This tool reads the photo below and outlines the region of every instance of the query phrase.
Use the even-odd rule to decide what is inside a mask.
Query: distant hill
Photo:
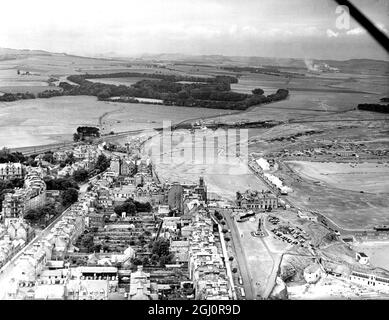
[[[3,48],[1,48],[0,46],[0,56],[3,55],[24,55],[22,56],[29,55],[51,55],[53,54],[47,51],[41,50],[19,49]]]
[[[357,73],[372,74],[389,75],[389,61],[376,60],[368,59],[351,59],[346,61],[326,60],[320,60],[326,63],[333,67],[339,68],[342,72],[349,73]]]
[[[301,69],[306,69],[305,59],[289,58],[257,57],[258,56],[235,56],[213,55],[193,55],[177,53],[145,54],[133,56],[120,55],[113,52],[106,54],[100,54],[92,56],[80,56],[72,54],[60,53],[54,53],[42,50],[0,48],[0,60],[17,59],[23,57],[36,55],[57,56],[65,56],[83,58],[124,60],[132,59],[148,61],[183,62],[191,64],[223,65],[236,66],[271,66]],[[323,60],[313,59],[314,63],[325,63],[332,67],[338,68],[341,72],[361,74],[366,74],[389,75],[389,61],[366,59],[352,59],[343,61],[333,60]]]

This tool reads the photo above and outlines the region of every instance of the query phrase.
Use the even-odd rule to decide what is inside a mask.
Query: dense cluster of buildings
[[[72,149],[71,151],[57,152],[53,154],[54,158],[58,161],[63,161],[67,159],[70,154],[73,154],[74,162],[66,165],[62,168],[59,167],[57,170],[57,177],[65,177],[73,175],[74,172],[78,170],[83,169],[87,171],[92,171],[95,167],[96,161],[98,157],[102,152],[97,146],[93,145],[79,145]]]
[[[8,221],[22,217],[30,210],[42,207],[46,202],[46,186],[41,171],[35,168],[29,167],[26,174],[24,176],[24,184],[23,188],[16,188],[12,192],[4,194],[4,199],[2,205],[1,217],[3,222],[7,225]]]
[[[68,250],[73,250],[72,245],[77,237],[84,231],[84,218],[88,212],[92,202],[90,195],[86,194],[80,201],[70,207],[52,227],[48,230],[37,240],[28,244],[28,245],[19,257],[15,260],[13,269],[11,271],[12,274],[6,280],[9,282],[7,286],[6,298],[15,299],[35,298],[35,291],[40,285],[37,281],[42,273],[46,269],[46,265],[52,260],[61,260]],[[46,287],[45,292],[50,295],[51,287]],[[55,281],[49,284],[56,285]],[[53,287],[56,292],[58,289]]]
[[[213,224],[211,218],[207,214],[205,210],[199,210],[195,217],[191,226],[192,232],[189,238],[189,273],[194,285],[196,294],[195,299],[208,300],[228,300],[232,298],[231,288],[228,280],[227,273],[220,248],[218,248],[213,230]]]
[[[111,165],[106,171],[91,181],[88,190],[52,224],[32,240],[35,231],[22,219],[28,210],[37,209],[46,203],[46,186],[43,180],[44,173],[54,177],[66,176],[82,164],[93,163],[103,150],[99,146],[83,145],[68,151],[53,153],[54,162],[66,162],[71,156],[76,162],[56,171],[57,164],[45,163],[46,171],[39,167],[34,170],[21,166],[24,186],[5,196],[2,213],[3,223],[0,227],[0,262],[3,267],[8,261],[13,266],[0,276],[0,296],[7,299],[116,300],[153,300],[178,297],[186,299],[209,299],[224,300],[232,298],[231,284],[227,274],[226,258],[221,247],[221,232],[216,227],[207,210],[207,188],[202,177],[194,184],[160,183],[148,158],[128,153],[112,153]],[[163,258],[166,263],[162,263],[153,251],[153,243],[160,240],[169,242],[169,250]],[[117,207],[125,205],[129,199],[149,209],[136,213],[118,212]],[[7,177],[18,176],[18,171],[7,171]],[[9,261],[18,251],[18,256]],[[127,149],[132,150],[128,144]]]
[[[18,252],[29,242],[34,235],[34,231],[21,217],[16,220],[10,220],[7,225],[3,224],[0,224],[0,268],[4,265]]]

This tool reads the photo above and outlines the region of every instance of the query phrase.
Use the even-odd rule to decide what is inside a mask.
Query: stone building
[[[259,209],[276,209],[278,206],[278,198],[273,194],[269,191],[264,191],[260,192],[258,191],[248,190],[243,193],[237,193],[236,202],[239,207],[246,209],[250,209],[254,210]]]
[[[8,162],[10,163],[0,163],[0,180],[6,180],[18,178],[21,179],[24,177],[25,173],[25,167],[23,164],[19,163],[14,163]]]

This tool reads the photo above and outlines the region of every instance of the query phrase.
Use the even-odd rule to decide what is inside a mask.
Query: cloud
[[[382,23],[378,23],[377,22],[376,27],[382,31],[383,32],[387,34],[389,34],[389,32],[387,28]]]
[[[327,37],[331,38],[332,37],[338,37],[339,33],[333,31],[329,29],[326,30]]]
[[[365,29],[361,27],[357,27],[347,31],[345,35],[358,36],[362,35],[367,34],[367,33]],[[381,23],[376,23],[375,25],[378,29],[387,34],[389,34],[389,32],[385,25]]]
[[[365,28],[364,30],[362,27],[357,27],[347,31],[346,34],[349,35],[356,36],[366,34]]]

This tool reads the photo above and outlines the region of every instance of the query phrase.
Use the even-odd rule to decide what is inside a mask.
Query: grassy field
[[[18,147],[59,142],[72,139],[72,135],[78,125],[97,125],[99,116],[108,110],[115,110],[116,106],[112,106],[102,103],[98,103],[95,97],[77,96],[79,97],[58,97],[47,99],[24,100],[0,104],[0,146]]]
[[[327,185],[336,188],[355,191],[361,191],[373,193],[389,193],[389,164],[367,163],[360,163],[352,166],[347,163],[325,162],[291,161],[287,161],[290,167],[299,174],[314,181],[322,181]]]
[[[123,77],[119,78],[105,78],[93,79],[89,79],[87,80],[93,82],[102,83],[116,85],[123,85],[130,86],[141,80],[149,79],[151,78],[133,77]]]
[[[104,133],[153,128],[162,126],[162,120],[169,120],[173,123],[187,119],[201,116],[217,115],[226,111],[214,109],[206,109],[166,106],[137,103],[126,103],[102,102],[91,96],[65,96],[46,99],[23,100],[7,103],[0,103],[0,146],[18,147],[59,142],[72,139],[72,134],[79,125],[101,125],[102,131]]]
[[[331,219],[342,228],[351,229],[360,229],[373,228],[375,225],[388,223],[389,219],[389,200],[381,194],[365,193],[361,193],[358,191],[342,190],[333,187],[314,184],[311,179],[305,179],[305,178],[285,170],[277,171],[277,176],[284,179],[284,183],[293,188],[293,192],[289,193],[288,198],[294,202],[299,207],[314,211],[318,211]]]
[[[162,127],[163,121],[169,121],[173,124],[185,120],[200,117],[214,116],[230,112],[227,110],[200,108],[170,106],[135,103],[130,103],[100,102],[96,101],[96,103],[101,103],[108,104],[110,108],[114,107],[114,111],[109,111],[102,119],[102,126],[105,132],[109,132],[112,131],[117,132],[129,130],[148,129],[159,127]]]

